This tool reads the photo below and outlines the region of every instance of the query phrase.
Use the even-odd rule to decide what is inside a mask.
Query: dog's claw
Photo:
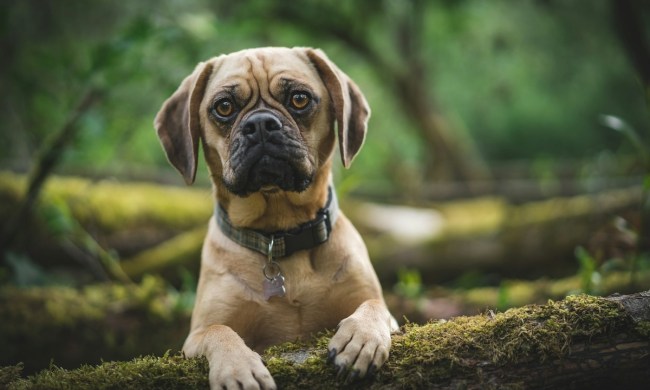
[[[336,348],[332,348],[334,349],[329,350],[327,358],[327,363],[332,363],[335,358],[337,354]]]
[[[360,370],[356,369],[356,370],[351,371],[347,378],[346,383],[350,383],[355,381],[359,378],[360,374]]]
[[[377,366],[375,364],[371,364],[369,367],[367,372],[367,376],[372,376],[376,373],[377,369]]]
[[[341,379],[347,371],[347,367],[344,365],[340,365],[339,367],[338,365],[337,379]]]

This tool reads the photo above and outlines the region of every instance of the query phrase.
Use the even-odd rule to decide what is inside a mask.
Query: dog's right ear
[[[306,49],[306,54],[316,69],[329,92],[333,105],[338,131],[339,150],[344,168],[348,168],[364,143],[370,111],[366,98],[355,83],[344,73],[319,49]]]
[[[213,65],[211,61],[199,63],[191,75],[185,78],[177,89],[163,104],[156,116],[154,122],[155,129],[169,161],[182,175],[187,185],[192,184],[195,179],[198,157],[198,149],[200,134],[200,126],[199,107],[203,97],[206,86],[213,69]]]

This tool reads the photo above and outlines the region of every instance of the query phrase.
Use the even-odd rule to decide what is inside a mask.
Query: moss
[[[480,309],[497,307],[504,304],[508,307],[517,307],[532,303],[541,303],[549,299],[559,299],[580,290],[581,282],[579,274],[564,278],[551,280],[544,278],[534,281],[510,280],[504,281],[500,287],[485,287],[475,288],[465,291],[454,291],[447,294],[455,298],[469,308],[476,308]],[[599,293],[606,295],[616,293],[632,293],[634,288],[630,283],[630,273],[618,271],[604,273],[598,287]],[[650,272],[639,270],[636,274],[636,286],[650,286]],[[506,302],[499,302],[505,297]]]
[[[350,388],[426,388],[434,384],[456,387],[499,388],[522,388],[521,379],[512,379],[502,375],[499,383],[487,382],[483,375],[484,368],[532,364],[537,365],[567,356],[575,343],[603,342],[611,335],[633,326],[629,318],[616,303],[600,298],[581,295],[539,306],[535,305],[509,310],[503,313],[458,318],[448,321],[433,322],[422,326],[410,324],[403,328],[403,334],[394,336],[390,359],[375,377],[346,385]],[[87,366],[71,371],[54,368],[42,372],[35,376],[12,383],[10,388],[20,389],[53,387],[58,388],[185,388],[206,385],[207,364],[204,359],[185,360],[175,355],[171,356],[139,358],[126,363],[104,363],[98,366]],[[325,389],[346,387],[342,380],[337,379],[334,367],[326,363],[327,345],[332,333],[324,333],[309,341],[283,344],[269,349],[263,357],[279,388],[292,389],[300,388]]]
[[[627,323],[627,318],[616,304],[597,297],[582,295],[567,298],[558,302],[549,301],[547,305],[539,306],[535,305],[514,309],[498,314],[456,318],[450,321],[440,321],[421,326],[407,325],[404,335],[393,337],[393,347],[386,371],[381,372],[392,383],[408,383],[408,387],[415,387],[429,383],[439,383],[458,376],[468,377],[478,376],[476,361],[492,365],[520,364],[531,360],[542,361],[567,355],[571,342],[606,334]],[[414,383],[414,378],[420,378]]]
[[[301,389],[314,386],[313,380],[315,376],[321,378],[316,388],[329,389],[341,387],[341,381],[337,380],[334,366],[326,362],[328,352],[327,347],[333,332],[323,332],[311,340],[287,343],[269,348],[264,355],[264,359],[279,388],[296,389]]]
[[[106,284],[89,286],[81,290],[65,287],[49,287],[22,289],[4,286],[0,291],[0,341],[2,348],[0,364],[13,364],[22,360],[28,373],[46,367],[52,359],[57,364],[72,368],[83,362],[97,362],[101,359],[125,359],[148,353],[162,353],[169,348],[179,348],[189,326],[189,313],[179,307],[178,296],[169,293],[161,279],[146,276],[139,285]]]
[[[476,199],[452,201],[436,205],[434,208],[439,211],[445,218],[446,222],[443,237],[453,237],[474,235],[493,232],[499,229],[507,216],[508,205],[504,198],[487,197]]]
[[[62,201],[69,207],[74,218],[86,226],[92,225],[94,229],[107,233],[132,229],[154,225],[160,228],[181,230],[205,223],[211,214],[213,200],[209,190],[198,188],[186,188],[143,183],[122,183],[110,180],[95,181],[79,178],[54,176],[48,179],[41,196],[41,204],[46,205]],[[26,181],[25,176],[8,172],[0,172],[0,198],[15,206],[25,192]],[[8,204],[6,209],[0,209],[5,212],[12,211]]]
[[[207,225],[204,224],[199,227],[184,233],[178,235],[160,244],[153,248],[142,252],[131,258],[122,261],[121,266],[124,272],[131,278],[138,278],[147,273],[164,273],[165,270],[174,269],[179,265],[192,266],[198,267],[202,245],[204,239],[207,231]]]
[[[639,321],[639,322],[635,324],[635,331],[640,335],[649,339],[650,339],[650,321]]]
[[[57,197],[66,199],[74,214],[80,221],[97,223],[106,231],[113,231],[131,226],[144,226],[153,223],[172,228],[182,228],[189,227],[207,220],[212,210],[212,200],[209,191],[138,183],[120,183],[108,181],[93,182],[81,179],[57,177],[49,181],[45,189],[45,201]]]
[[[6,388],[8,384],[14,382],[18,381],[21,377],[21,373],[23,369],[23,363],[16,364],[18,365],[4,367],[0,367],[0,388]]]
[[[8,389],[16,390],[25,389],[61,389],[65,388],[84,389],[173,389],[208,388],[208,382],[207,373],[208,369],[206,360],[202,358],[198,359],[186,359],[179,355],[170,356],[166,355],[162,357],[146,356],[126,362],[109,362],[96,366],[87,365],[75,370],[66,370],[54,367],[27,379],[22,379],[9,384]]]

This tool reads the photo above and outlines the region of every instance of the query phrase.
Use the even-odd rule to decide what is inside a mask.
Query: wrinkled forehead
[[[273,93],[288,83],[294,83],[301,84],[317,91],[323,87],[320,77],[304,52],[296,49],[276,48],[265,48],[263,49],[250,49],[220,57],[220,63],[216,66],[208,87],[209,91],[215,93],[223,89],[236,89],[241,93],[246,95],[257,92],[263,94],[267,91]]]

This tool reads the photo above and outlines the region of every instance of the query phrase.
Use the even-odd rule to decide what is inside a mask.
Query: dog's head
[[[244,197],[256,192],[305,191],[319,176],[328,175],[331,157],[335,143],[335,123],[338,130],[338,142],[343,165],[348,167],[363,144],[370,112],[366,100],[356,85],[326,57],[322,51],[306,48],[263,48],[246,50],[213,58],[199,64],[164,104],[155,119],[154,124],[169,161],[183,176],[187,184],[193,183],[196,172],[199,140],[201,140],[212,179],[219,193],[223,189],[238,197]]]

